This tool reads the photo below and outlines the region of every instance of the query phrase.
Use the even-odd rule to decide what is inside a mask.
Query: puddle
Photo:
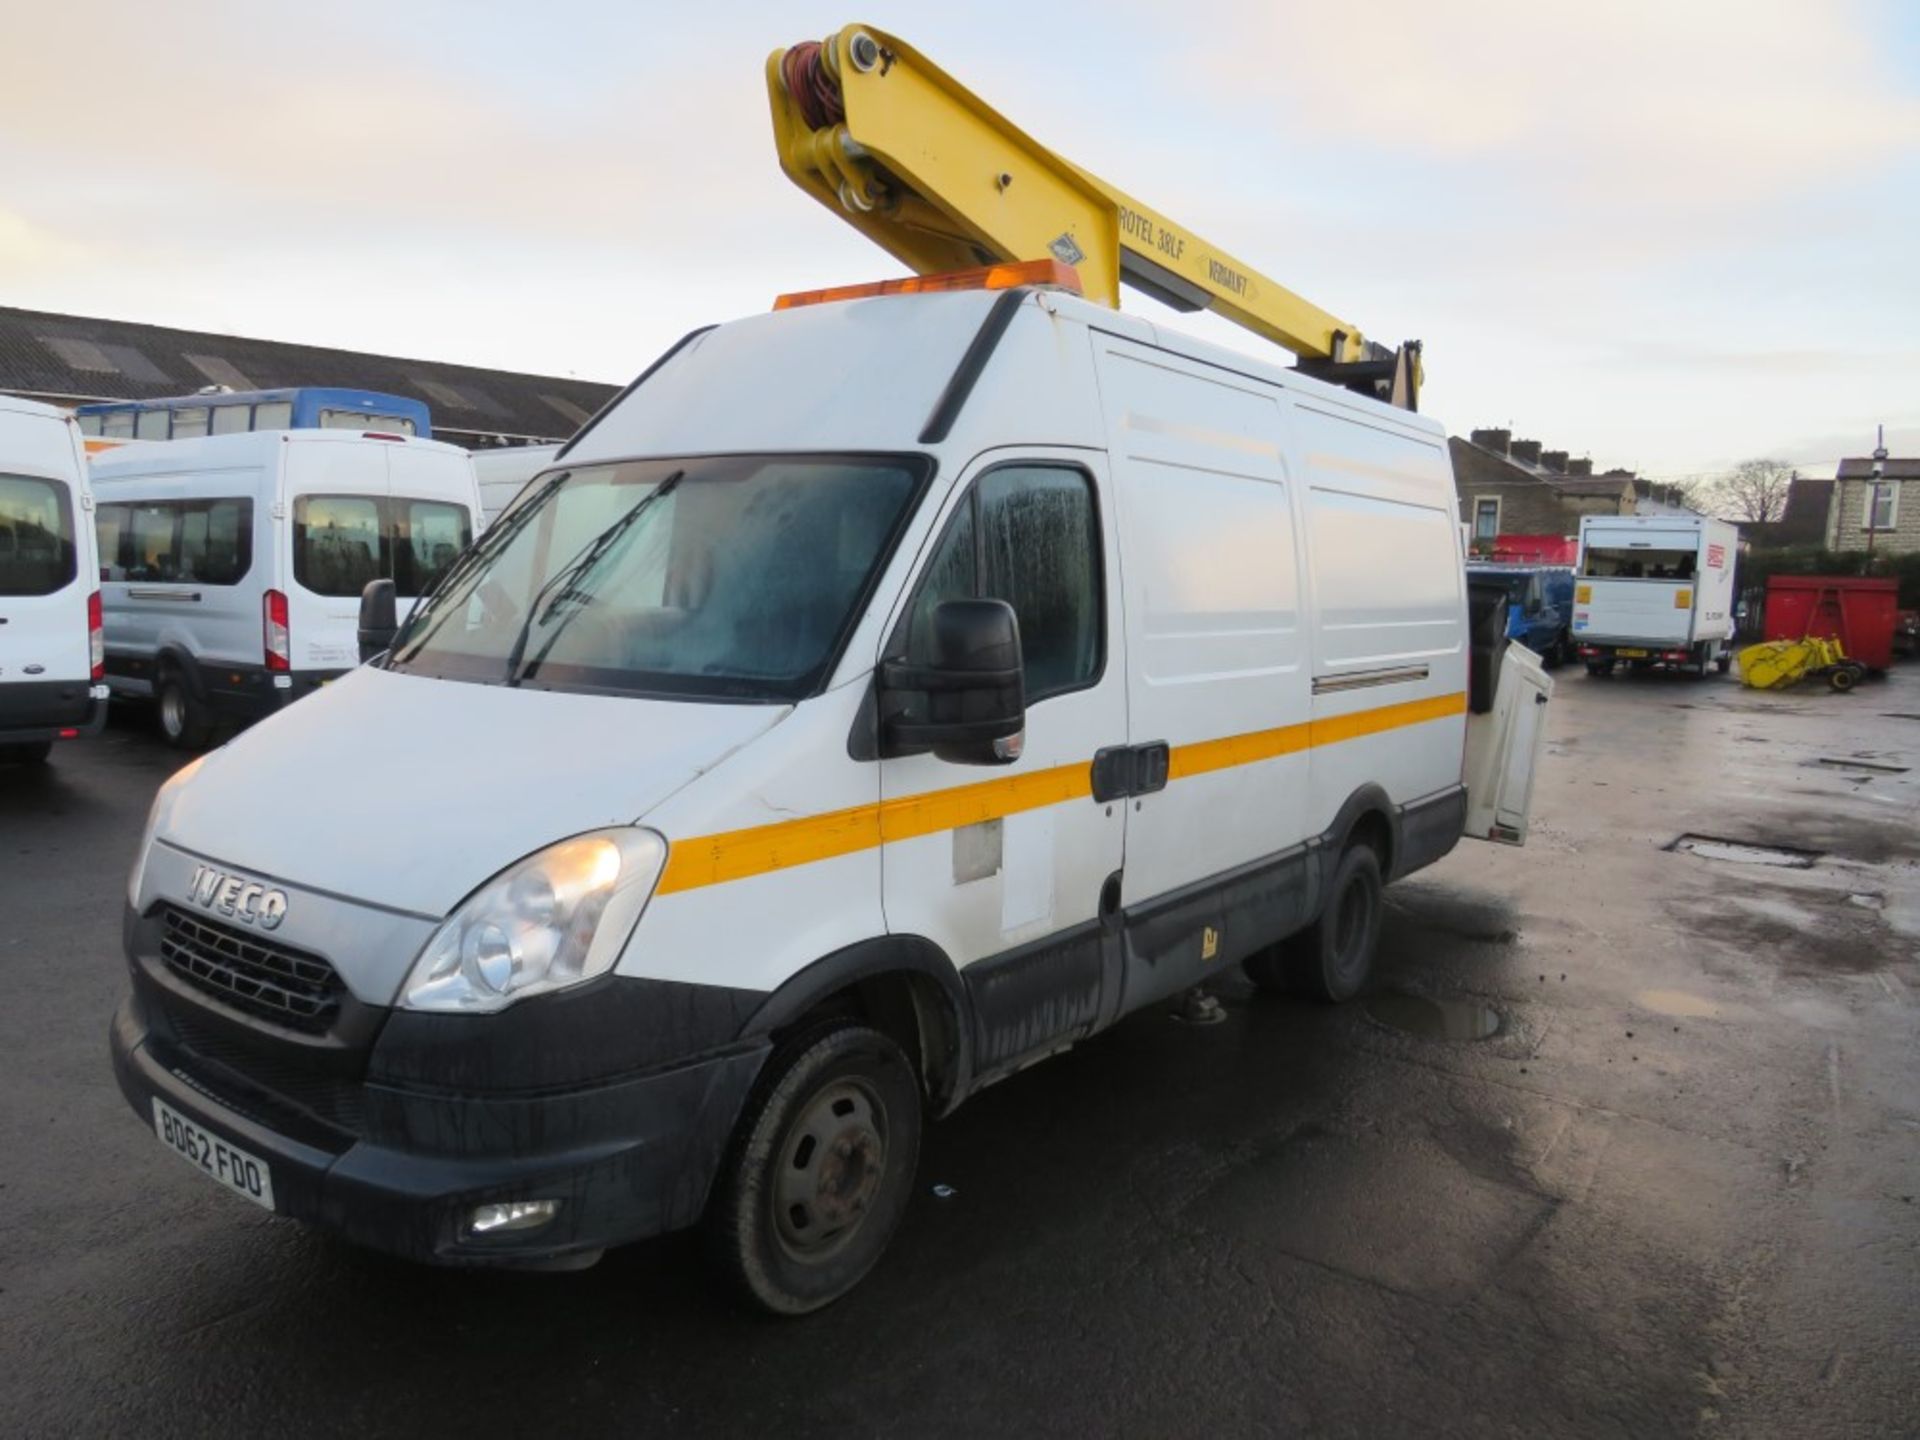
[[[1783,868],[1810,869],[1824,852],[1781,846],[1772,846],[1688,833],[1680,836],[1664,848],[1669,851],[1694,854],[1706,859]]]
[[[1907,774],[1909,767],[1885,764],[1852,759],[1821,757],[1815,763],[1820,766],[1864,771],[1883,774]]]
[[[1641,1007],[1658,1014],[1677,1017],[1714,1017],[1719,1013],[1719,1007],[1705,998],[1685,992],[1670,990],[1648,990],[1637,993],[1633,1001]]]
[[[1501,1017],[1497,1010],[1477,1002],[1431,999],[1406,993],[1390,992],[1369,997],[1363,1004],[1368,1017],[1381,1025],[1423,1038],[1452,1041],[1476,1041],[1491,1037],[1501,1029]]]

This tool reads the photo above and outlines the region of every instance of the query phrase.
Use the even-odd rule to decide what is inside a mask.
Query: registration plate
[[[1648,650],[1636,648],[1619,648],[1614,653],[1618,656],[1632,658],[1647,658],[1649,654]]]
[[[212,1134],[155,1098],[153,1108],[156,1132],[164,1145],[229,1190],[269,1210],[275,1209],[270,1172],[265,1162]]]

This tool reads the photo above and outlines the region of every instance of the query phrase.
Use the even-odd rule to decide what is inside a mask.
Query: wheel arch
[[[1394,878],[1402,851],[1400,811],[1382,787],[1372,782],[1358,787],[1344,802],[1326,833],[1329,854],[1336,858],[1356,839],[1362,839],[1376,850],[1384,880]]]
[[[856,1017],[887,1034],[907,1051],[915,1066],[933,1114],[945,1114],[968,1092],[972,1075],[970,1008],[962,981],[950,958],[934,942],[918,936],[885,936],[863,941],[815,961],[776,988],[748,1020],[741,1036],[780,1039],[815,1020],[836,1014]]]

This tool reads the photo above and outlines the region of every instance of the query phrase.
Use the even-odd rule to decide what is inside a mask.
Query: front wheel
[[[821,1308],[849,1292],[875,1265],[905,1214],[916,1168],[922,1123],[919,1086],[912,1065],[895,1041],[868,1027],[844,1020],[801,1034],[775,1051],[741,1120],[706,1216],[709,1248],[719,1266],[743,1297],[775,1315],[799,1315]]]

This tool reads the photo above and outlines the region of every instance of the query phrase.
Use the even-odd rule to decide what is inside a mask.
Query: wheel
[[[1719,674],[1724,675],[1729,674],[1732,664],[1733,657],[1731,651],[1723,651],[1714,661],[1715,667]]]
[[[161,679],[156,699],[156,710],[161,731],[168,743],[176,749],[197,750],[205,747],[210,733],[210,723],[182,676],[170,670]]]
[[[1383,881],[1378,854],[1367,844],[1349,846],[1336,863],[1319,920],[1277,948],[1282,952],[1290,989],[1326,1002],[1343,1002],[1358,993],[1370,975],[1381,928]]]
[[[875,1265],[906,1212],[916,1168],[922,1121],[918,1079],[905,1053],[885,1034],[851,1021],[838,1021],[804,1033],[774,1052],[741,1118],[705,1219],[714,1260],[745,1299],[777,1315],[799,1315],[821,1308],[849,1292]]]
[[[29,743],[0,746],[0,764],[12,764],[34,766],[46,764],[52,748],[51,740]]]
[[[1603,660],[1591,660],[1587,662],[1587,671],[1590,676],[1601,677],[1607,677],[1613,673],[1616,661],[1610,659]]]
[[[1848,692],[1854,688],[1860,678],[1860,673],[1855,667],[1845,664],[1836,666],[1829,672],[1828,681],[1831,688],[1837,692]]]

